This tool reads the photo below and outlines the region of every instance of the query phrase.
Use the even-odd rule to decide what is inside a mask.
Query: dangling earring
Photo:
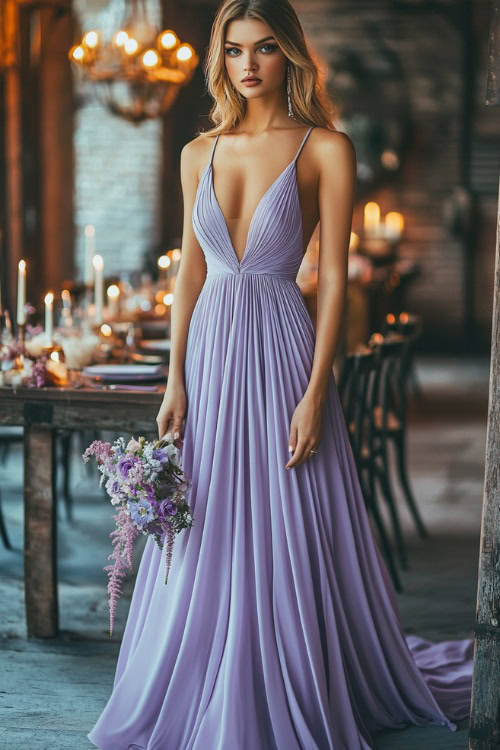
[[[290,66],[291,65],[287,64],[287,90],[288,112],[288,116],[293,118],[294,119],[295,119],[292,111],[291,94],[291,81]]]

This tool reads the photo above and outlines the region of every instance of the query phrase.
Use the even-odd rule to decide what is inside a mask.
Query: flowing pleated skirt
[[[383,728],[435,725],[456,729],[455,721],[469,715],[473,640],[433,643],[403,633],[394,590],[369,524],[333,373],[330,377],[318,453],[297,467],[286,470],[291,418],[309,383],[314,347],[314,329],[298,285],[275,275],[242,273],[209,275],[194,308],[188,335],[185,365],[187,404],[183,451],[184,468],[192,480],[189,497],[195,524],[177,537],[167,586],[164,555],[152,539],[147,540],[139,567],[117,665],[112,694],[88,739],[103,750],[369,750],[373,731]]]

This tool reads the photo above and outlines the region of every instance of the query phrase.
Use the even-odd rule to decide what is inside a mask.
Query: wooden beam
[[[497,223],[492,332],[486,455],[479,562],[479,570],[474,651],[474,660],[469,739],[469,750],[492,750],[499,747],[500,739],[500,203],[499,199]],[[490,51],[495,49],[497,56],[500,49],[500,0],[493,0]],[[490,53],[488,77],[490,84],[487,104],[499,105],[495,72],[500,62]]]

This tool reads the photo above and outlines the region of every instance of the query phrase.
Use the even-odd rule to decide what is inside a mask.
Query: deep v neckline
[[[250,220],[243,252],[241,260],[238,258],[229,230],[226,220],[215,192],[213,180],[213,158],[219,135],[217,135],[215,141],[207,168],[209,175],[209,185],[213,199],[223,225],[228,244],[233,254],[236,263],[239,269],[241,267],[246,257],[254,222],[259,211],[270,191],[275,187],[278,182],[292,167],[296,166],[298,157],[307,138],[314,126],[310,126],[305,135],[292,161],[288,163],[266,190],[258,202]],[[296,173],[295,175],[295,185],[296,183]]]

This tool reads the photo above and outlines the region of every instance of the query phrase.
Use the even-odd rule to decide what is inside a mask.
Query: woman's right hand
[[[186,394],[184,384],[181,382],[168,383],[160,409],[156,419],[158,430],[159,440],[163,437],[167,431],[174,433],[178,432],[182,440],[182,434],[181,430],[186,410]]]

